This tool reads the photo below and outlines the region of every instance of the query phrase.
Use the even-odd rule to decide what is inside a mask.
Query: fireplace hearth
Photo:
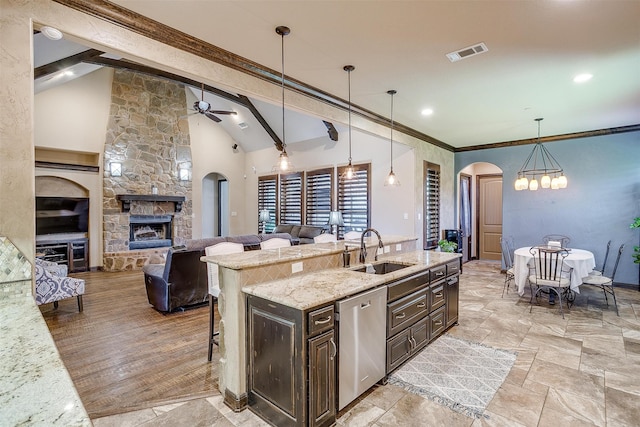
[[[172,237],[172,215],[131,215],[129,219],[130,228],[129,250],[167,247],[172,246],[173,242]]]

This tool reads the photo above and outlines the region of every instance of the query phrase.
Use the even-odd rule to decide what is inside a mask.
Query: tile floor
[[[520,298],[513,290],[501,298],[504,277],[500,272],[498,263],[477,261],[466,264],[460,282],[460,322],[447,333],[499,348],[517,351],[518,357],[509,375],[488,406],[483,419],[473,419],[391,385],[376,387],[340,414],[337,426],[588,426],[640,426],[640,292],[634,289],[618,288],[617,293],[620,317],[616,316],[614,307],[606,307],[602,293],[591,289],[583,289],[569,313],[562,319],[557,306],[549,306],[543,301],[529,313],[529,293]],[[222,397],[218,395],[170,405],[142,410],[93,420],[95,427],[126,426],[262,426],[268,425],[249,411],[234,413],[222,403]]]

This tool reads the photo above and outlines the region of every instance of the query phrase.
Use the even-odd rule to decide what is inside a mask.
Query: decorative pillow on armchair
[[[323,228],[315,226],[310,226],[302,225],[300,231],[298,235],[301,239],[303,238],[307,238],[312,239],[317,236],[323,233]]]

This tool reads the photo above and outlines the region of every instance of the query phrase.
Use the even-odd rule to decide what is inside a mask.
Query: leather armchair
[[[170,248],[167,255],[165,264],[149,264],[143,268],[146,289],[149,303],[160,312],[170,312],[182,307],[208,302],[208,280],[206,263],[199,261],[202,254],[199,250],[176,249]]]

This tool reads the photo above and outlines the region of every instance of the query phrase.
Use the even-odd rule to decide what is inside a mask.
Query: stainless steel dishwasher
[[[386,341],[386,313],[387,287],[384,286],[358,294],[352,297],[336,302],[339,337],[338,394],[338,410],[342,409],[360,395],[384,377],[385,373]]]

